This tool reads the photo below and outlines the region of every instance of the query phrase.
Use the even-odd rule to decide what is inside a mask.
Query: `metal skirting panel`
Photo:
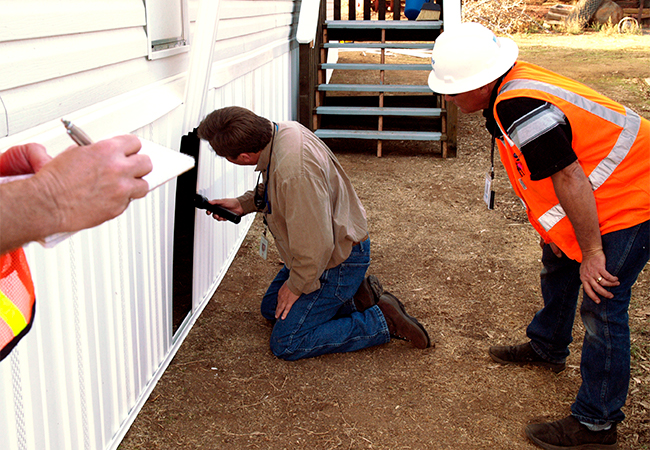
[[[209,90],[205,115],[216,109],[227,106],[240,106],[245,107],[271,120],[278,121],[291,120],[293,112],[291,97],[293,81],[290,76],[291,58],[298,54],[289,52],[223,86]],[[245,216],[239,226],[228,222],[217,222],[201,210],[196,216],[194,258],[194,267],[199,267],[203,270],[200,274],[196,270],[193,282],[193,310],[200,308],[203,302],[210,298],[224,275],[253,219],[253,215]],[[236,166],[215,155],[206,142],[201,142],[198,176],[198,192],[208,198],[223,198],[236,197],[253,188],[257,179],[257,174],[251,166],[246,167]]]
[[[0,366],[0,433],[3,449],[104,449],[130,412],[168,352],[172,341],[171,330],[173,214],[175,205],[175,179],[148,194],[145,198],[133,201],[121,216],[97,227],[79,232],[48,250],[36,243],[28,244],[26,251],[35,285],[37,302],[33,328]],[[178,138],[169,132],[168,123],[179,120],[177,112],[172,114],[134,133],[173,148],[178,146]]]
[[[245,216],[239,224],[216,221],[201,210],[197,210],[195,222],[193,296],[192,309],[195,314],[210,299],[226,272],[253,220],[255,215]],[[202,142],[200,153],[199,176],[199,186],[206,186],[199,189],[199,193],[210,199],[219,198],[235,197],[253,186],[255,182],[254,168],[234,166],[224,159],[216,157],[207,144]]]

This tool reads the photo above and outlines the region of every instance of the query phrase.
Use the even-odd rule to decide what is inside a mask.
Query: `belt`
[[[369,239],[369,235],[367,233],[366,235],[361,241],[355,242],[354,241],[353,246],[359,245],[360,243],[364,242]]]

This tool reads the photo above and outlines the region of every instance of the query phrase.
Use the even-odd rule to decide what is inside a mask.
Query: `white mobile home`
[[[384,139],[421,139],[442,142],[442,156],[455,155],[455,124],[451,108],[425,86],[349,85],[343,89],[379,93],[379,107],[352,110],[379,116],[378,129],[357,131],[318,129],[321,111],[331,115],[333,109],[319,108],[328,88],[326,71],[339,48],[363,48],[369,31],[382,53],[403,44],[386,43],[386,36],[423,37],[406,48],[429,49],[443,22],[401,24],[399,4],[391,22],[383,19],[387,2],[378,0],[379,20],[369,28],[352,20],[341,26],[341,10],[349,7],[348,17],[355,17],[355,1],[317,0],[0,0],[0,152],[27,141],[43,143],[53,157],[71,144],[60,119],[71,120],[96,140],[126,132],[195,157],[197,168],[132,202],[124,214],[98,227],[78,233],[50,249],[33,242],[25,247],[36,290],[36,313],[33,328],[0,365],[0,447],[4,450],[115,449],[190,329],[219,284],[252,222],[248,216],[239,225],[217,222],[195,209],[191,200],[196,192],[211,198],[232,197],[255,185],[254,170],[225,163],[199,142],[193,130],[207,113],[224,106],[239,105],[275,121],[299,120],[325,138],[334,132],[378,141],[378,157]],[[438,131],[402,133],[383,129],[384,97],[392,92],[419,94],[433,108],[393,108],[392,114],[419,115],[424,109]],[[450,0],[443,14],[451,24],[460,22],[460,1]],[[363,44],[350,43],[347,38],[333,38],[337,28],[357,36]],[[325,42],[324,17],[335,19],[328,24],[332,42]],[[370,1],[364,3],[363,20],[370,18]],[[397,68],[377,63],[379,73]],[[426,63],[415,69],[431,70]]]
[[[182,136],[195,128],[205,114],[221,106],[240,105],[276,121],[294,119],[297,99],[297,44],[295,40],[300,2],[292,0],[0,0],[0,152],[18,143],[41,142],[53,156],[71,145],[60,118],[70,119],[96,139],[128,132],[178,151]],[[173,288],[175,213],[189,198],[178,194],[174,180],[133,202],[123,215],[94,229],[83,231],[47,250],[35,242],[25,247],[37,292],[35,326],[0,365],[0,446],[4,449],[93,449],[116,448],[150,392],[222,278],[251,223],[251,217],[238,225],[217,222],[188,208],[197,247],[189,253],[193,263],[191,298],[181,306]],[[193,189],[211,198],[234,195],[255,184],[253,169],[233,166],[215,158],[207,148],[201,147]]]

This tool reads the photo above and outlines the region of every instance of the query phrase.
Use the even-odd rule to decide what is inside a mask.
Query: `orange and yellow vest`
[[[517,97],[528,97],[542,100],[554,105],[564,113],[572,129],[572,147],[592,187],[596,201],[601,235],[630,227],[650,220],[650,122],[631,110],[598,93],[587,86],[529,63],[517,62],[501,83],[493,112],[504,138],[497,140],[501,158],[513,188],[525,204],[530,222],[546,242],[553,242],[570,258],[580,262],[582,255],[572,226],[556,196],[551,177],[533,182],[521,152],[501,124],[496,112],[499,102]]]
[[[30,329],[34,318],[35,306],[35,293],[30,271],[23,249],[21,248],[0,256],[0,361],[8,355],[18,342]]]

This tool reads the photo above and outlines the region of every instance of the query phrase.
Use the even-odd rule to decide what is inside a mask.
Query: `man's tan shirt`
[[[296,122],[280,122],[274,132],[274,137],[261,153],[256,169],[261,172],[267,188],[268,205],[262,209],[282,259],[291,272],[286,286],[296,295],[309,293],[321,287],[319,279],[325,270],[339,265],[349,257],[353,245],[366,237],[368,233],[366,213],[349,179],[331,150],[309,130]],[[251,190],[238,198],[244,210],[244,214],[257,211],[253,199],[255,193]],[[260,183],[259,192],[263,195],[264,187]]]

